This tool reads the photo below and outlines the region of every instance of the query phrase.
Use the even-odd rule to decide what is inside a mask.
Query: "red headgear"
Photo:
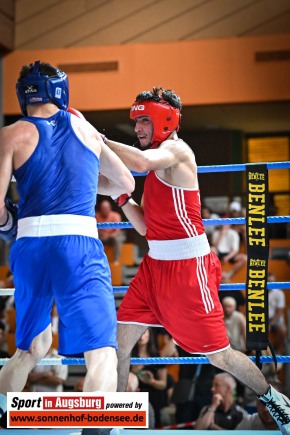
[[[145,100],[141,101],[135,102],[131,108],[130,113],[130,118],[133,119],[144,116],[149,116],[153,124],[154,130],[153,134],[152,141],[150,148],[155,148],[159,146],[174,130],[178,131],[179,129],[181,115],[180,114],[180,110],[171,106],[167,101],[162,99],[158,102]]]

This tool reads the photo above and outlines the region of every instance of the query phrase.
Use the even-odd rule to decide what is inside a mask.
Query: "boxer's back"
[[[19,218],[44,215],[61,214],[73,214],[93,217],[98,184],[99,160],[96,154],[79,139],[71,125],[71,115],[65,111],[60,110],[49,118],[29,117],[21,119],[30,122],[36,127],[39,137],[37,145],[24,163],[13,172],[17,182],[20,196],[19,207]]]

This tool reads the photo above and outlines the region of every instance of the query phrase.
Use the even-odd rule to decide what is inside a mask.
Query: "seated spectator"
[[[216,375],[215,374],[212,386],[212,400],[210,405],[203,408],[200,413],[195,425],[195,430],[220,430],[224,429],[229,430],[234,430],[238,424],[242,421],[245,411],[238,405],[234,401],[234,396],[236,388],[236,381],[229,373],[220,373]]]
[[[284,312],[286,305],[285,299],[285,295],[283,291],[279,289],[273,289],[268,291],[269,311],[269,329],[273,336],[273,343],[277,351],[281,354],[283,354],[285,349],[285,342],[287,331],[285,320]],[[268,282],[275,282],[276,278],[274,274],[269,272],[268,277]]]
[[[240,240],[237,231],[231,228],[231,225],[222,225],[220,228],[214,231],[212,239],[212,249],[218,256],[222,264],[231,264],[232,266],[231,270],[223,273],[224,281],[228,281],[246,264],[247,260],[247,256],[244,254],[239,252],[240,244]]]
[[[149,392],[149,401],[152,405],[154,410],[156,427],[160,427],[160,412],[161,408],[167,405],[166,391],[167,385],[167,370],[165,366],[157,364],[159,365],[135,365],[131,366],[131,371],[136,374],[139,380],[139,388],[141,392]],[[135,345],[132,351],[132,357],[148,358],[149,357],[159,357],[159,353],[155,344],[151,328],[148,328]]]
[[[256,399],[256,404],[257,412],[250,414],[244,414],[242,420],[235,429],[238,430],[252,430],[250,431],[259,430],[278,430],[278,426],[273,418],[270,414],[267,408],[260,400]],[[282,387],[281,383],[275,382],[276,383],[271,383],[273,387],[281,393],[285,394]]]
[[[226,327],[228,337],[232,348],[244,352],[246,349],[246,317],[241,312],[237,311],[237,305],[235,299],[231,297],[226,297],[222,299],[222,303],[224,314],[224,319]]]
[[[109,229],[98,230],[100,240],[102,241],[104,245],[109,245],[113,247],[114,257],[114,264],[118,264],[119,262],[121,250],[121,245],[124,239],[123,235],[120,229],[116,228]],[[98,223],[113,222],[121,222],[121,217],[120,213],[113,211],[111,203],[107,200],[102,200],[99,206],[99,211],[96,212],[96,219]]]
[[[279,362],[277,364],[277,371],[274,363],[266,363],[262,365],[262,371],[268,383],[272,385],[276,388],[276,383],[280,384],[279,377],[279,373],[283,367],[283,363]],[[256,404],[256,394],[249,388],[245,386],[244,389],[243,405],[247,412],[252,413],[257,411]],[[268,356],[272,356],[271,352],[269,348],[265,349],[267,350],[262,350],[262,355]]]
[[[246,217],[246,209],[241,206],[240,202],[236,201],[232,201],[229,206],[229,215],[231,218],[235,218]],[[240,238],[240,241],[246,243],[247,238],[246,231],[246,224],[237,224],[239,225],[235,225],[235,229],[238,233]]]
[[[238,290],[228,290],[224,291],[224,290],[219,292],[219,298],[222,304],[223,299],[226,297],[232,297],[235,301],[237,306],[237,310],[245,314],[246,310],[246,301],[242,291]],[[222,278],[222,283],[224,283],[228,280]]]
[[[7,344],[7,335],[6,328],[5,324],[1,321],[0,322],[0,358],[9,358],[10,356],[7,352],[8,347]],[[0,366],[0,370],[2,367],[3,366]]]
[[[12,301],[13,305],[13,309],[14,307],[14,296],[1,296],[0,301],[0,321],[1,321],[6,325],[8,324],[7,313],[7,309],[9,305],[9,302]],[[3,288],[14,288],[13,276],[10,269],[3,280],[0,280],[0,287]]]
[[[237,217],[241,217],[242,213],[242,207],[239,201],[232,201],[229,205],[229,216],[234,218]]]
[[[129,374],[127,387],[126,392],[135,392],[140,391],[139,386],[139,380],[136,374],[130,371]],[[148,411],[149,413],[149,422],[148,420],[149,425],[148,429],[154,429],[155,427],[155,417],[154,410],[151,404],[149,403]]]
[[[8,272],[4,280],[0,280],[0,287],[3,288],[14,288],[13,276],[11,271],[8,271]]]
[[[201,213],[202,219],[218,219],[220,215],[213,213],[208,207],[204,207],[201,209]],[[208,238],[210,245],[212,241],[212,236],[216,228],[216,225],[206,225],[205,228],[205,232]]]
[[[172,401],[176,406],[176,411],[175,418],[177,424],[182,423],[194,422],[198,417],[201,409],[209,403],[211,399],[211,386],[217,369],[213,366],[209,364],[180,364],[180,380],[175,384],[172,397]],[[182,349],[183,348],[178,347],[178,352],[180,357],[191,357],[192,355]],[[198,357],[202,355],[194,355]]]
[[[68,365],[57,365],[53,366],[37,365],[30,373],[28,377],[29,392],[63,392],[63,385],[66,380],[68,376]],[[55,358],[59,357],[55,349],[51,348],[45,358]]]

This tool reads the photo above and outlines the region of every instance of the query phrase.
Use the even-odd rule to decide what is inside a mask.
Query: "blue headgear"
[[[34,64],[30,64],[32,70],[26,77],[18,79],[16,86],[16,90],[21,110],[24,115],[27,115],[27,105],[43,103],[54,103],[59,109],[67,110],[69,99],[69,91],[67,75],[62,71],[58,69],[55,69],[55,76],[49,76],[40,72],[40,61],[36,61]]]

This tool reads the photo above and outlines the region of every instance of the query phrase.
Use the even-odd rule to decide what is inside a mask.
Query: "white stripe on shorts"
[[[213,310],[214,308],[214,304],[207,281],[207,274],[204,265],[204,258],[202,257],[198,257],[197,260],[197,267],[196,271],[197,277],[199,283],[202,299],[204,304],[205,310],[207,314]]]

